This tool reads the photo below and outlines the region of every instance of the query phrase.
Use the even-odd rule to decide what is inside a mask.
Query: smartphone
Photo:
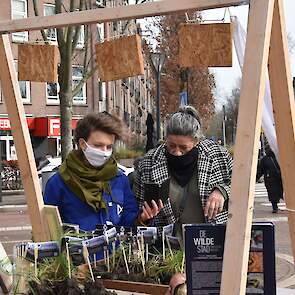
[[[147,202],[150,206],[153,199],[157,204],[160,199],[161,199],[163,203],[166,202],[169,197],[169,190],[170,180],[168,177],[162,184],[150,183],[145,183],[144,186],[144,197],[146,202]]]

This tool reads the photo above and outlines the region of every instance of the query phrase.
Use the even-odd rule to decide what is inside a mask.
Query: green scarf
[[[84,155],[79,151],[71,151],[59,169],[59,172],[63,180],[70,190],[80,199],[85,202],[89,205],[97,212],[101,209],[106,207],[105,201],[103,199],[103,192],[111,193],[109,181],[116,176],[118,171],[117,164],[114,158],[110,158],[102,167],[96,168],[86,163],[83,159]]]

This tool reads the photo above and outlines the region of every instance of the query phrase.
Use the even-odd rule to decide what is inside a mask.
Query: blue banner
[[[188,95],[186,91],[185,91],[183,92],[182,92],[179,94],[180,98],[180,106],[183,106],[188,105]]]

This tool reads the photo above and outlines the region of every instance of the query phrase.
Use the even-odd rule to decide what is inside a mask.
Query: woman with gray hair
[[[166,139],[164,143],[145,155],[138,167],[134,190],[140,206],[145,202],[147,187],[151,184],[155,185],[159,187],[159,192],[163,193],[162,185],[168,183],[168,199],[165,200],[164,207],[155,219],[156,226],[164,226],[169,224],[176,223],[179,231],[181,231],[181,225],[191,223],[224,223],[227,219],[227,202],[230,192],[230,188],[232,165],[232,159],[226,149],[211,141],[204,138],[201,126],[201,121],[197,112],[192,106],[186,106],[180,108],[177,113],[172,114],[167,123],[166,134]]]

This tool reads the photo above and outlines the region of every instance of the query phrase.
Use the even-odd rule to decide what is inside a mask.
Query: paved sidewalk
[[[0,209],[2,206],[9,205],[25,205],[26,203],[26,199],[23,191],[9,191],[7,192],[2,192],[2,196],[0,204]]]
[[[286,289],[278,288],[277,291],[277,295],[294,295],[295,293],[295,291],[291,289]]]

